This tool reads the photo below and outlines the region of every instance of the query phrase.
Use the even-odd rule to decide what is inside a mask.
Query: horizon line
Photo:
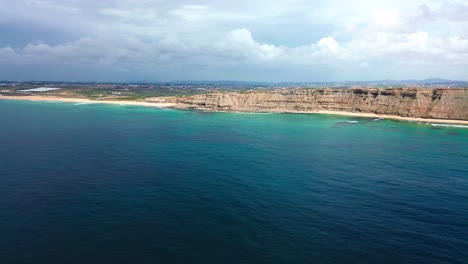
[[[468,82],[468,80],[464,80],[450,79],[441,78],[435,77],[437,78],[413,79],[387,79],[365,80],[346,80],[324,81],[257,81],[235,80],[228,80],[230,79],[222,80],[182,80],[160,81],[143,81],[145,80],[137,81],[106,81],[88,80],[84,81],[70,80],[0,80],[0,83],[4,82],[15,83],[33,83],[31,82],[45,83],[109,83],[129,84],[140,83],[152,84],[157,83],[216,83],[224,82],[247,83],[270,84],[293,83],[298,83],[296,84],[304,83],[308,83],[312,84],[319,83],[354,83],[359,82],[363,83],[376,82],[427,82],[435,83],[440,82]]]

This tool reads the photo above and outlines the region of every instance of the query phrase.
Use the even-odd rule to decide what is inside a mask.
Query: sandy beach
[[[320,111],[314,113],[327,114],[335,115],[350,116],[359,117],[374,118],[387,119],[405,121],[411,122],[430,123],[449,124],[468,125],[468,120],[460,120],[438,119],[434,119],[418,118],[406,117],[387,115],[381,115],[370,113],[359,113],[349,112],[329,111]]]
[[[107,104],[124,105],[128,105],[143,106],[150,107],[165,108],[170,107],[174,105],[173,103],[156,103],[140,101],[123,101],[101,100],[93,100],[82,98],[67,98],[61,97],[43,96],[39,95],[37,96],[0,96],[0,100],[15,100],[38,101],[62,102],[78,103],[84,103],[95,104]]]
[[[123,101],[101,100],[93,100],[82,98],[69,98],[46,96],[37,95],[39,96],[0,96],[0,100],[16,100],[39,101],[64,102],[76,103],[103,104],[128,105],[162,108],[170,108],[177,105],[173,103],[156,103],[140,101]],[[316,111],[314,112],[295,112],[293,113],[314,114],[322,114],[337,115],[355,117],[375,118],[395,120],[411,122],[428,123],[462,125],[468,125],[468,120],[433,119],[419,118],[405,117],[389,115],[382,115],[371,113],[358,113],[352,112],[330,111]]]

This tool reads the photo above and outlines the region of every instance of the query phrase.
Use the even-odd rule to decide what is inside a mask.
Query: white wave
[[[226,111],[223,113],[233,113],[237,114],[254,115],[265,115],[274,114],[276,113],[266,112],[246,112],[230,111]],[[219,111],[222,112],[224,111]]]
[[[462,125],[446,124],[436,124],[430,123],[431,126],[438,127],[446,127],[461,128],[468,128],[468,126],[466,125]]]
[[[348,123],[359,123],[359,121],[351,120],[349,121],[345,121]]]

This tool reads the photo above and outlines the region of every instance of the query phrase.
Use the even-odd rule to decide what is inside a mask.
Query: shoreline
[[[350,112],[330,111],[320,111],[315,113],[324,114],[350,116],[358,117],[387,119],[391,120],[411,122],[424,123],[450,124],[459,125],[468,125],[468,120],[462,120],[440,119],[433,119],[423,118],[409,117],[405,117],[390,115],[385,115],[370,113],[358,113]]]
[[[31,101],[57,102],[79,103],[88,104],[104,104],[125,105],[144,106],[149,107],[164,108],[168,108],[176,104],[170,103],[155,103],[140,101],[124,101],[102,100],[92,100],[84,98],[69,98],[49,96],[43,96],[37,95],[39,96],[0,96],[0,100],[8,100]]]
[[[43,96],[40,95],[36,96],[0,96],[0,100],[36,101],[53,102],[84,103],[82,104],[102,104],[125,105],[142,106],[160,108],[170,108],[182,110],[188,110],[183,108],[177,108],[175,103],[155,103],[140,101],[123,101],[101,100],[93,100],[82,98],[68,98],[49,96]],[[344,116],[354,117],[375,118],[394,120],[401,121],[426,123],[447,124],[462,125],[468,125],[468,120],[435,119],[420,118],[412,117],[405,117],[390,115],[384,115],[372,113],[359,113],[351,112],[333,111],[321,110],[319,111],[308,111],[286,112],[272,112],[270,113],[313,114],[322,114]],[[251,113],[257,113],[254,111],[244,111]],[[225,111],[228,112],[243,112],[241,111]]]
[[[286,114],[315,114],[332,115],[352,117],[357,117],[379,119],[385,119],[397,121],[413,122],[420,123],[429,124],[433,123],[438,124],[464,125],[468,126],[468,120],[437,119],[420,118],[410,117],[404,117],[400,116],[379,114],[371,113],[361,113],[351,112],[337,111],[320,110],[316,111],[300,111],[292,112],[288,111],[278,112],[273,111],[271,112],[239,111],[215,111],[213,112],[240,113],[249,113]],[[202,111],[210,112],[206,110]]]

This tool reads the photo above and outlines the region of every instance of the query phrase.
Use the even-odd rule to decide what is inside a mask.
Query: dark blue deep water
[[[0,101],[0,263],[321,263],[468,263],[468,129],[322,115],[205,113],[110,105],[79,105],[60,103]]]

